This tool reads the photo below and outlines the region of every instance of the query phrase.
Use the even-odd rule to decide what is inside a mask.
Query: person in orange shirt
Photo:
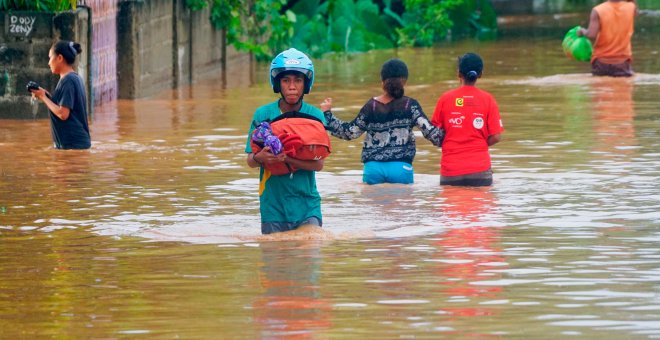
[[[591,61],[593,75],[598,76],[628,77],[633,75],[632,64],[632,51],[631,40],[634,30],[634,19],[637,13],[637,6],[634,0],[609,0],[594,7],[591,13],[588,29],[582,28],[578,30],[577,35],[589,38],[593,44],[593,50]]]

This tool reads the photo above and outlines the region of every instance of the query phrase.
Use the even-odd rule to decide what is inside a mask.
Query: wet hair
[[[408,69],[406,64],[402,61],[398,59],[390,59],[384,63],[381,69],[381,79],[383,82],[383,89],[392,97],[396,99],[401,98],[404,94],[404,83],[408,76]]]
[[[61,40],[52,45],[52,49],[57,55],[62,55],[67,64],[74,65],[76,56],[82,53],[82,48],[80,44],[72,41]]]
[[[483,61],[481,57],[477,54],[473,53],[467,53],[458,58],[458,67],[459,73],[463,76],[467,83],[472,84],[476,82],[479,77],[482,73],[483,69]]]

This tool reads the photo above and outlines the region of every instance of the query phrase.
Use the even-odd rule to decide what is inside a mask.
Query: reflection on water
[[[497,309],[489,307],[501,300],[498,297],[503,289],[499,286],[485,286],[473,285],[471,282],[489,278],[501,276],[487,271],[491,268],[502,268],[508,265],[502,255],[500,245],[501,239],[499,227],[490,225],[489,221],[496,210],[495,198],[488,188],[473,188],[451,187],[443,190],[439,196],[444,199],[442,209],[447,219],[455,221],[460,221],[463,226],[454,227],[439,235],[435,244],[439,250],[437,257],[438,268],[437,273],[448,280],[442,284],[441,292],[454,302],[461,305],[476,300],[491,301],[481,306],[470,303],[464,306],[443,308],[442,311],[453,317],[470,317],[491,316],[497,313]]]
[[[314,92],[305,99],[316,104],[327,95],[336,99],[340,118],[351,119],[368,98],[379,92],[378,66],[395,54],[412,66],[407,94],[418,99],[429,114],[440,94],[455,85],[455,56],[471,50],[481,53],[487,64],[480,86],[495,95],[508,126],[503,142],[492,149],[495,184],[490,189],[439,187],[439,149],[418,137],[415,184],[367,186],[361,183],[360,143],[333,139],[333,152],[317,179],[323,200],[324,228],[330,233],[320,241],[260,241],[256,171],[244,165],[245,134],[254,108],[275,98],[268,86],[266,65],[259,68],[255,86],[224,89],[210,82],[149,99],[119,102],[95,109],[92,150],[64,152],[52,150],[47,121],[0,121],[0,338],[33,337],[112,338],[142,335],[166,338],[213,338],[220,332],[230,338],[451,337],[480,336],[534,338],[573,336],[592,338],[659,337],[660,219],[660,159],[658,93],[657,42],[651,36],[637,35],[634,79],[592,78],[586,64],[566,60],[557,40],[466,42],[434,49],[383,51],[347,56],[331,56],[319,62]]]
[[[274,338],[278,337],[295,338],[308,338],[312,335],[328,329],[332,326],[331,309],[330,301],[321,297],[320,272],[322,261],[320,244],[310,243],[286,243],[266,242],[259,245],[262,252],[259,276],[259,281],[264,292],[262,297],[256,299],[253,305],[255,324],[262,329],[261,334],[263,338]]]
[[[629,161],[638,147],[636,140],[635,133],[634,120],[635,116],[633,98],[633,83],[629,79],[607,78],[597,78],[591,86],[593,108],[594,112],[595,152],[599,152],[610,157],[618,157],[625,156],[624,160]]]

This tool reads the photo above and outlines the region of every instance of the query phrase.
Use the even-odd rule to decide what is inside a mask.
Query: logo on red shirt
[[[455,127],[461,127],[464,120],[465,120],[465,116],[462,116],[458,117],[448,118],[448,123]],[[459,113],[451,113],[454,114],[461,114]]]
[[[483,128],[484,124],[484,119],[480,117],[476,117],[473,121],[473,124],[474,128],[479,129]]]
[[[464,105],[464,98],[456,98],[455,103],[456,106],[459,107],[463,107]]]

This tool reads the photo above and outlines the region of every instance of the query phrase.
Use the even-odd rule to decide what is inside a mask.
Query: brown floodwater
[[[418,99],[429,116],[440,93],[456,86],[455,57],[470,50],[481,53],[487,65],[479,85],[497,98],[505,126],[504,140],[493,148],[494,186],[480,189],[438,186],[440,151],[419,135],[414,186],[361,184],[360,141],[347,142],[333,139],[333,152],[317,176],[326,233],[320,240],[259,240],[258,171],[246,167],[244,149],[247,128],[255,108],[277,98],[269,88],[266,65],[258,65],[254,85],[228,87],[209,81],[147,99],[116,102],[96,109],[91,126],[94,147],[87,151],[53,151],[47,120],[0,120],[0,338],[474,338],[660,338],[660,135],[658,37],[650,33],[635,35],[635,77],[630,79],[592,78],[587,64],[570,61],[561,52],[559,38],[508,39],[492,42],[462,42],[436,48],[373,52],[316,59],[317,78],[307,102],[318,104],[326,96],[332,97],[338,116],[350,120],[369,97],[379,94],[379,68],[386,59],[397,55],[409,64],[411,76],[405,93]],[[248,69],[236,69],[230,77],[241,77]]]

